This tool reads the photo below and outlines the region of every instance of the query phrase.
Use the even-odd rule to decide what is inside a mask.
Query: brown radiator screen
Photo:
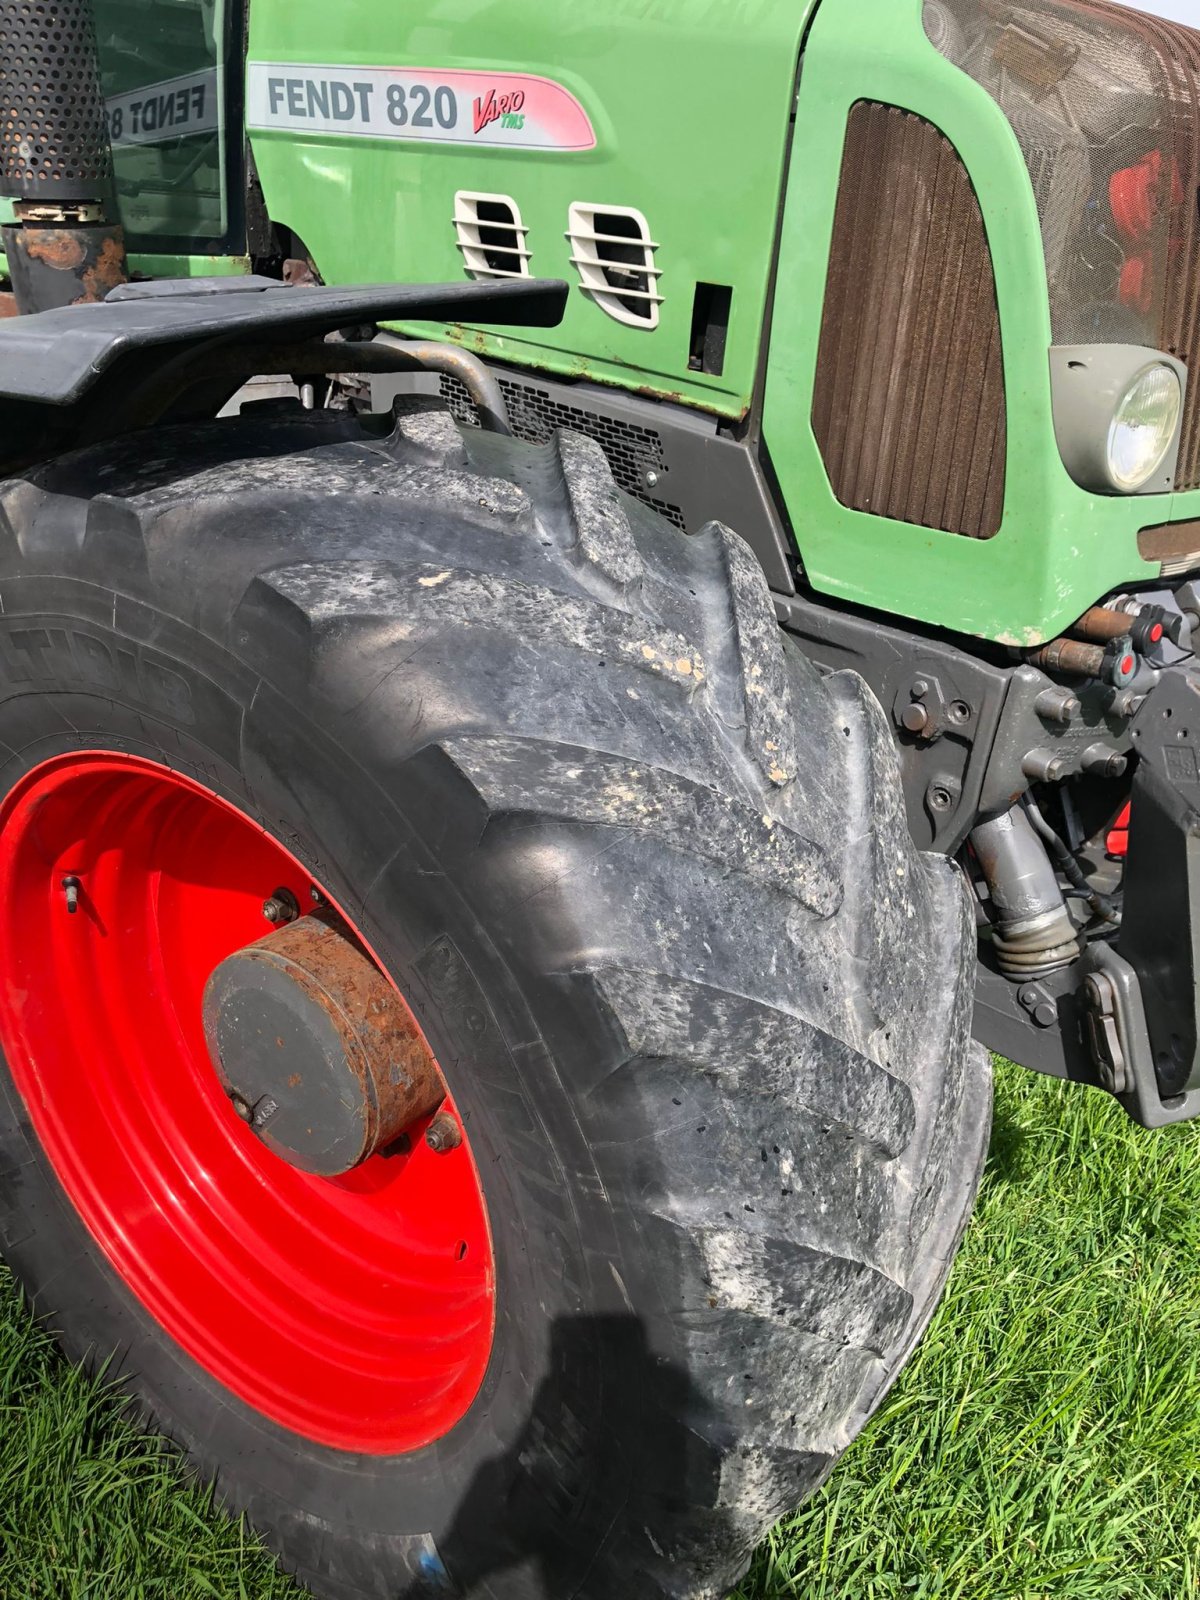
[[[1003,512],[1006,463],[1005,395],[998,311],[990,251],[980,209],[965,168],[949,141],[928,121],[893,107],[860,101],[850,112],[834,230],[814,396],[813,426],[834,491],[844,505],[889,518],[980,538],[997,533]]]
[[[1142,529],[1138,535],[1138,551],[1144,560],[1161,562],[1161,576],[1167,577],[1190,571],[1200,564],[1200,519],[1158,525]]]

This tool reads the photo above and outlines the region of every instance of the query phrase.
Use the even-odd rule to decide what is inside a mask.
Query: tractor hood
[[[299,234],[326,282],[428,281],[530,274],[573,282],[568,310],[560,329],[499,336],[461,328],[449,333],[501,359],[627,385],[633,368],[643,389],[736,417],[749,405],[763,327],[802,36],[816,0],[656,0],[548,7],[539,0],[434,0],[422,5],[381,7],[372,0],[252,0],[246,120],[269,215]]]

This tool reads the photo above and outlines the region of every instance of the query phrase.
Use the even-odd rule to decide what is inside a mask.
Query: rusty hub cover
[[[210,1054],[233,1104],[264,1144],[293,1166],[325,1177],[344,1173],[397,1139],[412,1123],[436,1109],[446,1092],[435,1061],[404,1002],[363,950],[330,918],[318,913],[301,918],[227,957],[213,971],[204,990],[203,1017]]]

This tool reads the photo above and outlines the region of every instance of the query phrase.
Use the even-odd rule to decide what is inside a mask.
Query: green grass
[[[995,1136],[982,1196],[946,1297],[927,1338],[884,1409],[819,1496],[768,1540],[738,1600],[1140,1600],[1184,1600],[1200,1589],[1200,1125],[1142,1134],[1102,1097],[1055,1086],[1003,1065],[999,1070]],[[298,1595],[244,1530],[218,1516],[166,1450],[122,1423],[112,1396],[65,1367],[6,1281],[0,1287],[0,1591],[6,1600],[290,1600]]]

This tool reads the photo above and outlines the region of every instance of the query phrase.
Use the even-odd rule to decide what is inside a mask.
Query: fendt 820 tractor
[[[739,1579],[765,1529],[817,1487],[882,1398],[931,1315],[966,1221],[989,1139],[989,1050],[1113,1097],[1146,1129],[1200,1112],[1200,110],[1200,32],[1105,0],[633,0],[555,6],[521,0],[0,0],[0,175],[8,199],[0,383],[0,1244],[68,1354],[104,1368],[316,1595],[341,1600],[444,1594],[511,1600],[715,1600]]]

